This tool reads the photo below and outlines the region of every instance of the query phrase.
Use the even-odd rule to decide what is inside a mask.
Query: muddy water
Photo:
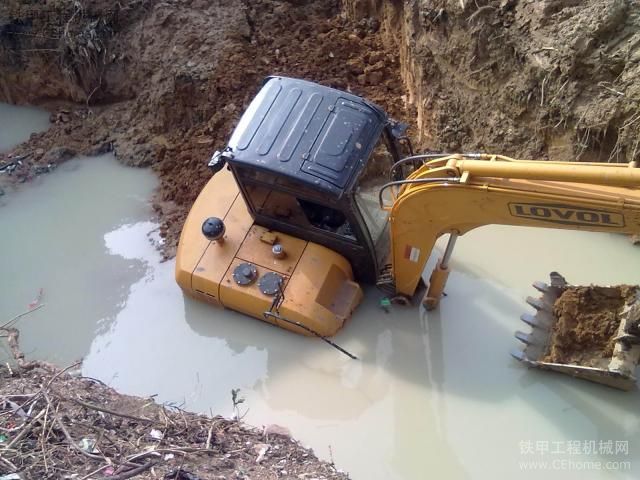
[[[149,172],[123,168],[111,155],[103,158],[77,159],[61,165],[53,174],[36,179],[37,183],[0,198],[0,223],[2,230],[0,237],[0,318],[7,319],[26,310],[42,289],[45,306],[20,322],[22,348],[32,358],[47,359],[60,364],[67,364],[85,355],[95,335],[107,328],[115,312],[126,304],[129,285],[146,274],[142,260],[127,260],[110,255],[104,241],[104,234],[123,225],[147,220],[150,215],[149,198],[157,182]]]
[[[22,142],[27,141],[31,133],[45,131],[49,125],[49,113],[43,110],[27,107],[21,107],[0,103],[0,152],[8,150]]]
[[[37,183],[4,197],[0,212],[0,272],[0,319],[19,314],[43,287],[45,307],[20,320],[23,346],[30,358],[45,358],[64,365],[84,356],[83,374],[98,378],[126,393],[148,395],[197,411],[232,415],[231,388],[240,388],[245,399],[240,412],[250,424],[286,424],[297,438],[359,479],[398,479],[571,478],[600,479],[637,478],[640,461],[640,394],[614,391],[554,374],[528,371],[510,359],[508,352],[517,345],[512,331],[523,327],[517,317],[527,309],[522,298],[533,293],[528,284],[556,269],[574,283],[639,282],[640,252],[620,236],[486,226],[459,239],[447,294],[438,312],[429,313],[397,308],[387,315],[377,308],[378,292],[369,289],[365,303],[335,341],[361,358],[354,362],[319,341],[295,335],[245,317],[185,299],[173,281],[173,262],[162,263],[152,243],[158,238],[148,201],[156,180],[148,172],[123,168],[110,158],[70,162]]]

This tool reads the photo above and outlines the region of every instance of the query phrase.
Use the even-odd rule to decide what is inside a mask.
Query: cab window
[[[304,228],[316,228],[355,242],[356,237],[346,216],[339,210],[306,199],[302,199],[286,192],[270,189],[264,186],[245,182],[245,188],[253,208],[256,213]]]
[[[365,168],[360,175],[355,193],[356,202],[363,218],[369,231],[375,245],[383,232],[388,220],[388,212],[380,208],[378,198],[378,194],[381,187],[388,182],[388,174],[390,167],[393,163],[393,157],[389,151],[383,136],[381,136]]]

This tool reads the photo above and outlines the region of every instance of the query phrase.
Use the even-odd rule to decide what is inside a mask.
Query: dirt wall
[[[640,2],[632,0],[512,0],[478,1],[459,0],[419,1],[346,0],[346,9],[355,19],[374,14],[383,23],[387,44],[399,50],[403,76],[409,99],[418,109],[417,121],[422,145],[438,150],[491,151],[519,157],[571,160],[630,161],[640,156],[640,84],[637,80],[640,73]]]

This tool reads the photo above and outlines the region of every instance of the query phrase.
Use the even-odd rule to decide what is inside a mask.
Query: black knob
[[[216,217],[210,217],[205,220],[202,226],[202,233],[207,239],[212,241],[219,240],[224,236],[225,231],[225,227],[224,222],[220,219]]]

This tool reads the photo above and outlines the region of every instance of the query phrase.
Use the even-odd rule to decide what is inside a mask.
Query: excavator
[[[237,124],[226,147],[213,155],[208,164],[213,174],[193,205],[184,224],[176,257],[176,281],[185,293],[193,298],[242,313],[289,330],[328,341],[346,323],[363,298],[362,284],[375,284],[386,293],[390,303],[409,304],[420,302],[429,310],[437,308],[443,296],[456,239],[479,226],[494,224],[632,234],[640,234],[640,169],[634,164],[591,163],[515,160],[502,155],[429,153],[414,155],[404,125],[390,118],[380,107],[359,96],[300,79],[274,76],[267,78]],[[614,371],[607,366],[589,372],[584,378],[628,389],[640,356],[640,352],[626,335],[624,368]],[[553,319],[545,322],[523,317],[540,335],[517,335],[527,347],[515,357],[532,367],[551,368],[541,361],[545,349],[531,347],[537,342],[544,344]],[[426,285],[421,276],[438,238],[448,234],[448,243]],[[550,316],[550,306],[533,301],[529,302]],[[558,292],[556,286],[536,284],[540,291]],[[564,372],[580,376],[575,367]]]

